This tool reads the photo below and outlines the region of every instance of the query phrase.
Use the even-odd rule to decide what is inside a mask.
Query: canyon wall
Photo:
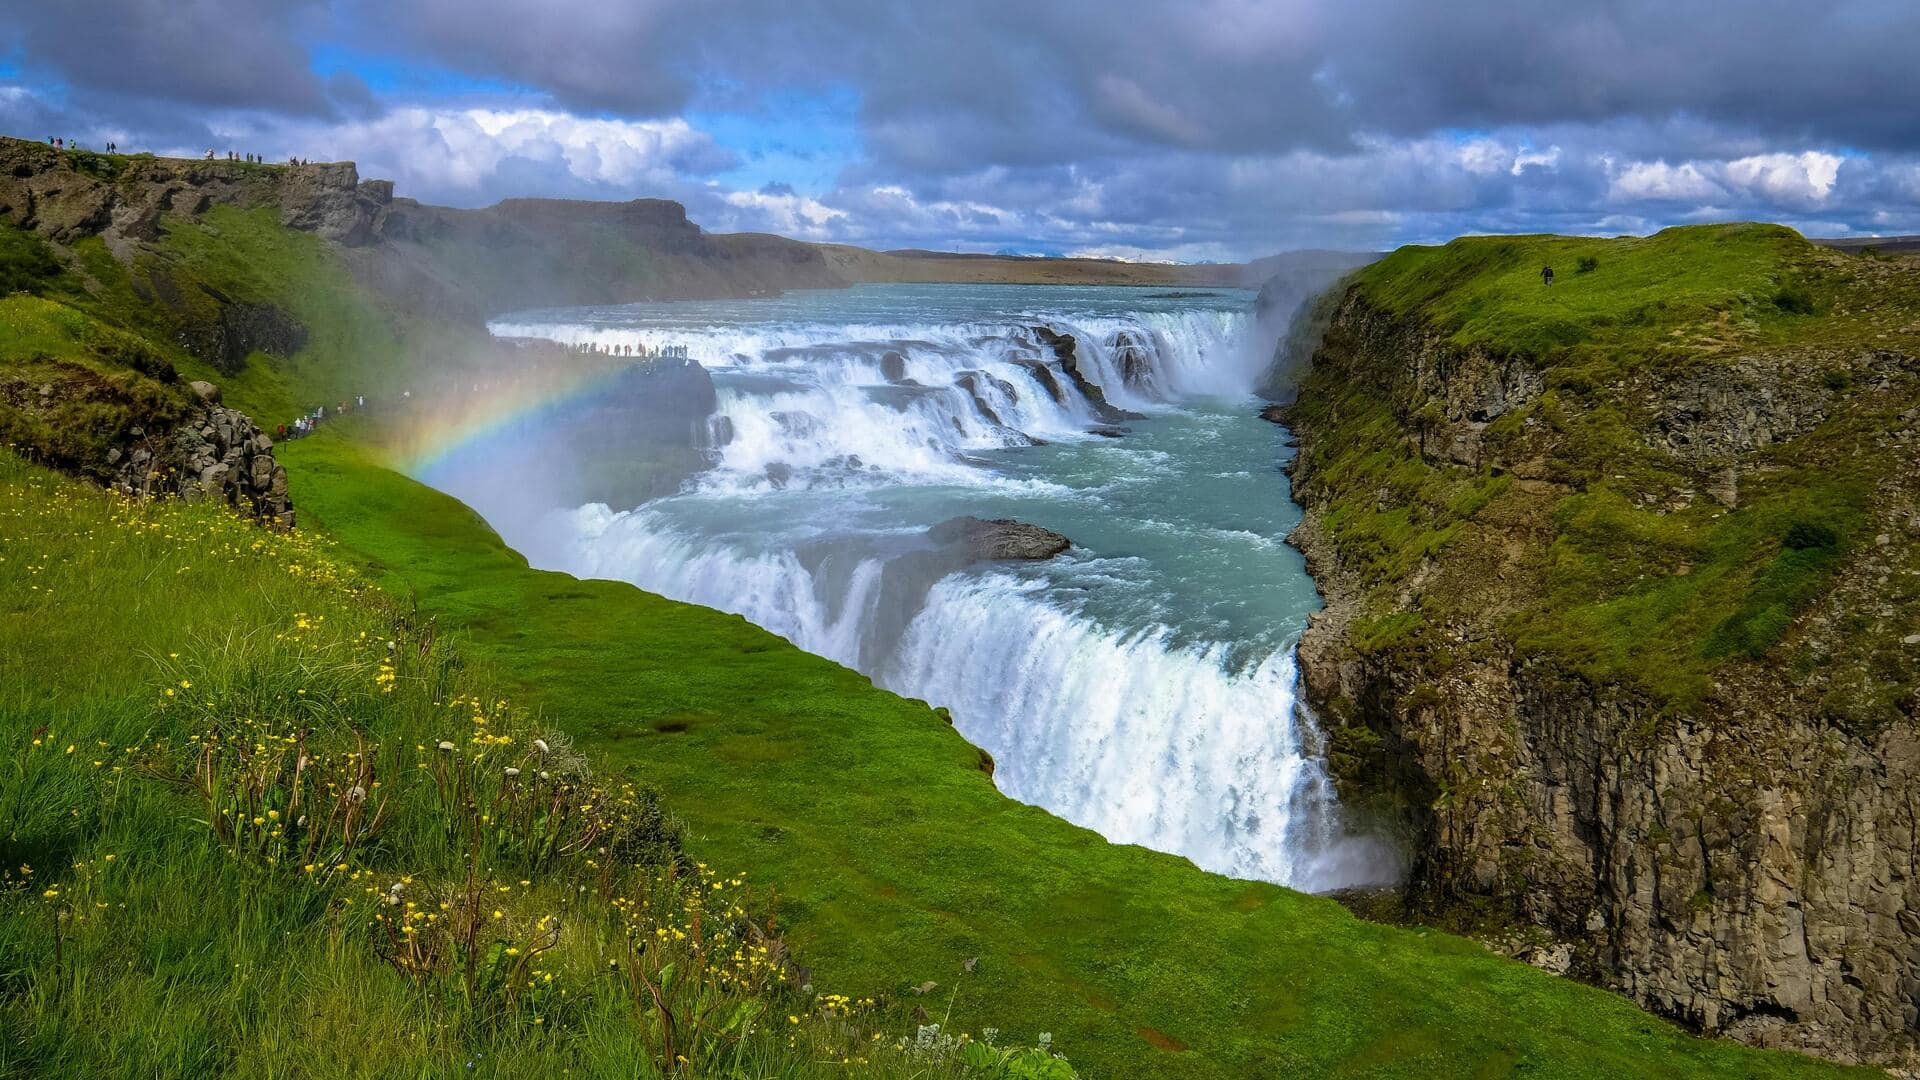
[[[1589,370],[1462,337],[1422,312],[1389,310],[1376,283],[1343,291],[1289,418],[1303,443],[1292,480],[1307,517],[1295,536],[1328,600],[1301,642],[1302,675],[1348,799],[1400,825],[1414,857],[1406,898],[1416,916],[1476,927],[1537,962],[1613,987],[1649,1008],[1711,1031],[1849,1060],[1913,1063],[1920,1020],[1920,750],[1912,672],[1920,654],[1920,360],[1911,352],[1856,343],[1740,347],[1705,358]],[[1761,612],[1778,641],[1727,651],[1714,643],[1751,625],[1737,605],[1701,639],[1671,612],[1622,646],[1646,605],[1751,601],[1684,579],[1744,564],[1716,549],[1770,513],[1790,514],[1788,496],[1820,507],[1821,476],[1861,493],[1834,528],[1798,519],[1754,561],[1753,591],[1779,566],[1822,565],[1819,584]],[[1602,613],[1592,639],[1552,632],[1590,613]],[[1664,542],[1683,522],[1706,540]],[[1618,520],[1581,531],[1602,504]]]

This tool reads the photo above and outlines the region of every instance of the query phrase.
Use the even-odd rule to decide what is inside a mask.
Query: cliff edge
[[[1406,896],[1414,911],[1517,940],[1537,960],[1616,988],[1648,1007],[1703,1029],[1853,1060],[1914,1063],[1920,986],[1920,802],[1920,319],[1920,260],[1853,257],[1818,248],[1776,225],[1675,228],[1644,239],[1474,238],[1398,252],[1357,274],[1342,291],[1289,417],[1303,443],[1292,477],[1306,520],[1295,535],[1328,599],[1301,642],[1302,675],[1348,798],[1402,825],[1414,858]]]

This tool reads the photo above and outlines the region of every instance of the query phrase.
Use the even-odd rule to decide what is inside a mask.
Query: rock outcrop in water
[[[986,519],[964,516],[947,520],[928,529],[928,538],[939,544],[960,547],[975,560],[1043,560],[1052,558],[1071,548],[1071,541],[1063,535],[1041,527],[1011,519]]]
[[[1074,335],[1059,332],[1047,326],[1036,326],[1031,329],[1039,342],[1052,353],[1098,419],[1105,424],[1114,424],[1130,420],[1145,419],[1142,414],[1113,406],[1108,400],[1101,386],[1087,377],[1081,370],[1077,349],[1078,344]]]
[[[1124,382],[1129,388],[1145,392],[1156,390],[1152,357],[1158,349],[1145,332],[1123,330],[1115,333],[1107,344]]]
[[[1392,277],[1344,290],[1289,419],[1303,439],[1293,487],[1307,514],[1295,536],[1327,598],[1299,647],[1304,687],[1328,730],[1331,760],[1349,800],[1399,818],[1413,841],[1409,904],[1429,917],[1498,911],[1563,943],[1572,971],[1702,1029],[1852,1060],[1914,1062],[1920,1022],[1920,803],[1920,679],[1920,381],[1920,347],[1890,347],[1905,298],[1920,291],[1920,267],[1864,266],[1761,235],[1750,258],[1781,258],[1783,275],[1845,271],[1855,286],[1832,302],[1852,316],[1793,328],[1802,339],[1608,370],[1460,340],[1421,309],[1390,310]],[[1600,649],[1642,650],[1613,662]],[[1895,322],[1860,325],[1878,309]]]

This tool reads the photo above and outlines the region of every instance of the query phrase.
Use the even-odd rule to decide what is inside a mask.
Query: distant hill
[[[1095,258],[1063,258],[939,252],[911,249],[880,252],[844,245],[821,245],[829,262],[857,282],[996,283],[1056,285],[1211,286],[1257,286],[1258,279],[1249,279],[1244,264],[1180,264],[1135,262]]]
[[[1869,248],[1888,254],[1920,251],[1920,235],[1904,235],[1888,237],[1860,237],[1813,239],[1813,243],[1838,250],[1857,253]]]

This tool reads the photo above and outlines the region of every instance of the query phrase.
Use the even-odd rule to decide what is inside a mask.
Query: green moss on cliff
[[[1465,237],[1439,247],[1406,246],[1359,272],[1355,282],[1374,305],[1391,315],[1419,317],[1458,345],[1551,359],[1557,367],[1570,368],[1601,357],[1625,365],[1693,358],[1734,342],[1830,341],[1835,324],[1807,317],[1834,309],[1851,276],[1834,268],[1837,259],[1782,225],[1734,224],[1671,228],[1647,237],[1610,239],[1551,236]],[[1549,265],[1557,270],[1554,285],[1543,285],[1540,271]],[[1581,258],[1598,263],[1592,272],[1573,273]]]
[[[133,248],[123,261],[97,236],[72,243],[64,265],[33,235],[0,225],[0,273],[32,286],[6,300],[6,317],[0,320],[0,367],[16,381],[47,380],[58,373],[43,368],[54,361],[71,377],[81,368],[127,394],[157,394],[184,402],[184,378],[217,382],[228,405],[247,411],[268,427],[343,396],[396,394],[417,373],[401,361],[412,345],[431,344],[440,333],[450,342],[470,341],[474,332],[443,330],[428,312],[404,316],[387,310],[352,278],[338,250],[310,234],[282,228],[275,210],[215,206],[196,218],[167,217],[156,242]],[[98,466],[75,457],[81,443],[103,450],[138,419],[113,427],[114,416],[46,418],[35,426],[12,425],[12,440],[37,458],[73,467]],[[283,356],[254,350],[236,370],[218,371],[210,354],[229,338],[234,304],[285,313],[285,320],[305,330],[302,347]],[[403,328],[419,340],[402,341]]]
[[[1472,237],[1440,247],[1403,249],[1358,273],[1348,297],[1348,327],[1336,326],[1294,412],[1311,436],[1302,483],[1342,564],[1362,583],[1363,619],[1353,624],[1353,644],[1365,650],[1421,645],[1420,626],[1495,621],[1523,655],[1552,654],[1596,681],[1625,683],[1681,709],[1699,700],[1722,663],[1764,657],[1794,637],[1798,622],[1861,548],[1907,453],[1888,437],[1917,399],[1911,380],[1874,357],[1885,350],[1920,351],[1920,265],[1852,259],[1814,246],[1778,226],[1734,225],[1670,229],[1646,238]],[[1498,358],[1536,373],[1540,390],[1478,425],[1410,369],[1410,356],[1378,354],[1419,348]],[[1476,465],[1454,464],[1435,439],[1477,439]],[[1551,287],[1539,275],[1545,264],[1561,270]]]
[[[0,445],[15,447],[36,459],[58,467],[104,477],[108,470],[107,454],[126,432],[137,427],[161,430],[186,414],[192,397],[164,353],[142,337],[125,332],[63,302],[22,292],[0,299]]]

